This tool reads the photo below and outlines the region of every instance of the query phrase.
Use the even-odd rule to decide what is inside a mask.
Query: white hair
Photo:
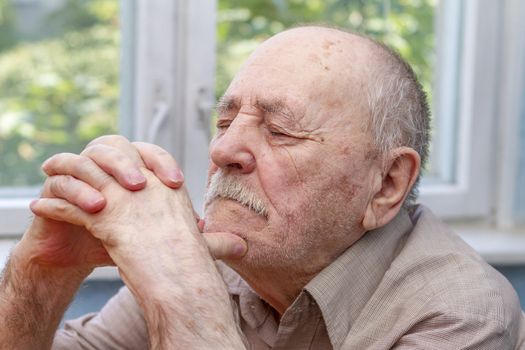
[[[427,160],[430,140],[430,114],[426,96],[412,69],[396,52],[384,45],[371,39],[366,38],[376,45],[380,66],[371,69],[372,78],[369,83],[367,94],[370,117],[369,125],[373,141],[380,155],[386,155],[388,151],[400,146],[406,146],[415,150],[420,155],[422,167]],[[417,199],[417,187],[420,178],[420,174],[406,201],[408,205]]]
[[[255,192],[241,182],[237,176],[219,169],[216,173],[212,175],[206,194],[205,199],[206,206],[207,205],[218,198],[232,199],[244,205],[258,214],[267,217],[268,213],[264,203]]]

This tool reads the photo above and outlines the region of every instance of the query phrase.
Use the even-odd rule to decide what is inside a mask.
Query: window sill
[[[518,229],[506,230],[491,228],[484,226],[456,224],[450,224],[453,229],[460,237],[477,251],[489,264],[501,266],[525,265],[525,228]]]

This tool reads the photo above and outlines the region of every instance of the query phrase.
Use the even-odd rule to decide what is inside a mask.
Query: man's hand
[[[19,244],[15,247],[5,268],[0,277],[0,312],[3,316],[0,321],[0,347],[12,349],[26,349],[49,348],[55,331],[67,306],[82,282],[95,266],[106,265],[113,263],[101,241],[94,237],[83,227],[42,217],[35,217]],[[72,197],[82,210],[93,213],[102,209],[106,203],[105,199],[100,193],[72,176],[62,177],[62,182],[46,181],[42,194],[43,199],[60,197],[62,193],[72,193]],[[110,161],[119,166],[109,166],[108,171],[116,177],[121,185],[130,190],[141,190],[146,184],[146,180],[138,167],[144,163],[133,147],[133,152],[126,155],[109,151],[108,156],[100,161],[102,165]],[[148,164],[167,185],[175,187],[182,185],[182,177],[178,174],[167,173],[165,168],[158,168],[159,157],[154,157]],[[77,164],[79,171],[89,174],[100,167],[87,156],[78,157],[82,160]],[[129,144],[126,139],[115,137],[98,139],[93,145],[99,142],[110,141],[114,144]],[[125,173],[118,170],[129,167]]]
[[[136,296],[144,311],[153,346],[164,347],[186,344],[190,347],[206,344],[224,344],[225,348],[242,347],[233,319],[229,297],[224,284],[211,258],[205,241],[197,226],[190,201],[184,189],[174,190],[166,186],[148,169],[140,169],[147,179],[145,188],[134,192],[124,189],[115,179],[119,176],[109,176],[103,166],[88,172],[79,171],[77,155],[62,154],[54,157],[45,163],[44,170],[52,176],[48,181],[63,181],[56,174],[68,174],[84,184],[88,184],[107,199],[103,209],[96,213],[90,213],[81,207],[73,193],[62,192],[59,196],[65,198],[45,198],[33,203],[32,208],[36,214],[84,227],[100,241],[118,267],[125,282]],[[231,234],[229,240],[236,245],[241,244],[240,250],[245,249],[241,239]],[[97,152],[92,152],[89,157],[98,164]],[[188,324],[193,325],[189,331]]]
[[[64,311],[84,278],[97,266],[114,264],[105,246],[84,227],[65,221],[53,220],[52,216],[35,218],[19,243],[15,248],[0,279],[0,312],[3,316],[0,322],[0,343],[7,348],[48,348]],[[183,178],[174,160],[164,151],[153,145],[137,143],[132,145],[125,138],[117,136],[106,136],[98,139],[91,143],[81,155],[59,155],[43,166],[44,170],[53,175],[46,181],[42,194],[42,201],[62,201],[87,214],[97,213],[105,207],[107,202],[100,190],[93,187],[93,183],[101,184],[116,183],[128,191],[141,191],[147,184],[142,170],[146,168],[155,172],[154,180],[174,189],[182,186]],[[205,237],[214,256],[232,258],[242,256],[246,249],[244,241],[232,234],[221,233]],[[53,164],[58,159],[64,160],[71,156],[76,160],[64,165],[59,172]],[[67,211],[64,206],[56,209]]]
[[[53,156],[41,167],[50,176],[46,181],[42,195],[44,199],[32,204],[32,209],[42,216],[35,218],[32,227],[26,235],[38,241],[39,250],[32,255],[43,264],[60,266],[85,265],[90,267],[113,264],[100,241],[88,233],[84,227],[60,221],[60,213],[65,210],[81,210],[87,213],[96,213],[106,206],[106,200],[100,191],[109,180],[114,180],[124,188],[131,191],[141,191],[146,185],[146,180],[140,169],[146,168],[154,172],[164,185],[176,189],[183,185],[183,176],[176,162],[169,153],[155,145],[137,142],[132,144],[123,137],[114,135],[101,137],[92,141],[80,155],[64,153]],[[218,259],[224,258],[233,259],[242,257],[246,250],[246,245],[239,237],[228,233],[206,233],[204,237],[213,256]],[[54,203],[53,211],[45,214],[41,211],[42,203]],[[59,198],[65,201],[50,201],[50,198]],[[66,201],[76,207],[68,209]],[[204,223],[199,220],[199,228]]]

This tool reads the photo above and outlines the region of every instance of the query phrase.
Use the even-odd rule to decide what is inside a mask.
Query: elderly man
[[[525,328],[518,298],[509,283],[423,207],[412,204],[421,163],[427,158],[429,117],[425,97],[410,68],[397,55],[371,39],[330,28],[304,27],[286,31],[266,41],[255,51],[232,82],[218,107],[217,133],[210,147],[211,160],[204,220],[196,220],[174,160],[151,144],[130,144],[120,137],[105,137],[92,142],[81,155],[62,154],[52,157],[42,167],[49,176],[41,198],[30,205],[37,216],[12,254],[2,280],[0,342],[5,349],[145,349],[329,349],[523,349]],[[101,311],[70,322],[55,334],[59,320],[77,288],[94,266],[116,264],[126,285]],[[210,253],[227,263],[214,262]]]

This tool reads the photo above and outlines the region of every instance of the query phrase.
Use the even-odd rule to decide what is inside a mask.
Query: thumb
[[[212,256],[216,259],[239,259],[243,257],[246,253],[248,248],[246,243],[243,239],[236,235],[230,233],[220,232],[212,233],[203,233],[204,238],[208,246],[208,248]]]

